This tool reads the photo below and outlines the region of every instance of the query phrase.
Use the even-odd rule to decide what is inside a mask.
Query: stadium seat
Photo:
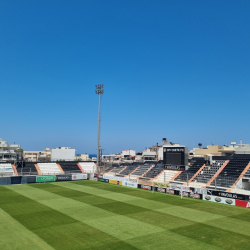
[[[13,169],[11,163],[0,163],[0,177],[14,176],[15,174]]]

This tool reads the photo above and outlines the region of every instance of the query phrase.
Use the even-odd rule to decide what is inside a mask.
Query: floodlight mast
[[[104,92],[104,85],[102,84],[98,85],[95,85],[96,88],[95,93],[99,95],[99,101],[98,118],[98,128],[97,145],[97,170],[99,173],[100,159],[100,130],[101,114],[100,116],[101,110],[101,96]]]

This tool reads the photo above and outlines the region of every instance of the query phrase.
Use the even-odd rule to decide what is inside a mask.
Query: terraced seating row
[[[97,167],[94,162],[80,162],[78,163],[84,171],[86,173],[95,173],[97,171]]]
[[[1,177],[8,176],[13,176],[15,175],[11,164],[9,163],[0,163],[0,175]]]
[[[155,178],[164,168],[163,161],[158,161],[160,162],[156,163],[155,167],[154,167],[147,173],[147,177],[151,178]]]
[[[146,173],[148,169],[149,169],[153,166],[157,164],[157,162],[153,161],[145,161],[143,165],[139,165],[141,166],[131,175],[135,176],[139,177],[138,176],[142,177],[140,176],[144,175],[144,177],[148,177],[148,175],[147,175],[148,173]]]
[[[120,165],[119,165],[113,169],[110,173],[113,174],[111,173],[116,174],[117,174],[123,170],[123,169],[127,166],[122,164]]]
[[[41,171],[42,174],[45,175],[49,175],[62,174],[62,171],[61,170],[56,163],[37,163],[38,166]]]
[[[153,181],[160,182],[169,182],[178,172],[179,171],[169,170],[165,170]]]
[[[242,172],[248,164],[250,160],[250,155],[248,154],[236,154],[234,155],[233,155],[229,162],[218,176],[216,179],[216,185],[219,186],[224,187],[228,187],[230,188],[236,181],[239,177]],[[210,184],[213,186],[215,185],[215,181],[214,181]]]
[[[75,171],[77,171],[77,172],[81,171],[78,165],[77,166],[77,162],[59,162],[59,164],[65,173],[71,173]]]
[[[144,163],[139,163],[138,162],[134,163],[126,164],[127,168],[122,171],[121,174],[122,175],[124,176],[129,175],[139,166],[143,164]]]
[[[16,170],[17,168],[18,175],[23,175],[28,174],[37,175],[38,173],[36,168],[34,164],[36,163],[32,162],[23,162],[23,165],[19,164],[18,166],[17,164]]]
[[[105,164],[105,167],[103,167],[104,171],[104,173],[108,173],[109,172],[113,169],[119,166],[118,164]]]
[[[250,178],[250,169],[248,169],[248,170],[244,176],[244,177],[249,178]]]
[[[193,182],[197,182],[207,184],[212,178],[225,162],[225,160],[213,160],[211,166],[205,166],[203,170],[193,179]]]
[[[187,171],[183,171],[175,180],[176,181],[187,182],[187,180],[190,180],[196,173],[204,164],[205,161],[204,158],[200,157],[195,157],[191,159],[191,161],[189,169]]]

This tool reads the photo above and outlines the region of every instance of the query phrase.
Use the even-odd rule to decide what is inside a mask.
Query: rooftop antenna
[[[98,118],[98,128],[97,145],[97,169],[99,173],[100,157],[100,130],[101,114],[100,116],[101,110],[101,96],[104,92],[104,85],[102,84],[98,84],[100,85],[95,85],[96,88],[95,93],[99,95],[99,101]]]

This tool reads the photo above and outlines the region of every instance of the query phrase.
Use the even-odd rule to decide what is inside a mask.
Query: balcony
[[[0,157],[0,162],[3,161],[9,161],[16,160],[16,158],[15,157],[9,158],[4,158]]]
[[[0,154],[16,154],[15,150],[0,150]]]

